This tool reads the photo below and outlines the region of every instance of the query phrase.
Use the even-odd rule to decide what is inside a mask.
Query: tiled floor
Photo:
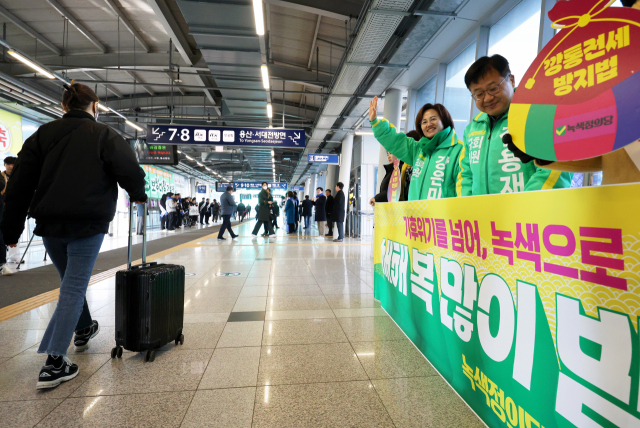
[[[153,364],[144,362],[143,355],[124,351],[123,358],[112,360],[109,353],[114,344],[114,278],[91,286],[87,297],[94,316],[102,325],[89,350],[76,354],[71,345],[68,356],[81,367],[79,377],[49,392],[35,391],[36,375],[45,359],[35,351],[55,306],[55,302],[0,323],[0,411],[3,427],[141,426],[224,427],[480,427],[484,426],[415,348],[373,298],[373,266],[371,241],[346,239],[341,245],[317,236],[317,230],[300,236],[287,236],[281,230],[275,240],[249,237],[253,221],[234,228],[242,237],[236,241],[202,240],[198,245],[171,253],[160,261],[185,265],[187,272],[185,302],[184,346],[167,345],[159,351]]]

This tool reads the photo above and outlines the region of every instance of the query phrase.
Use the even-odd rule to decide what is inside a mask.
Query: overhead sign
[[[224,192],[228,186],[232,186],[234,189],[253,189],[257,190],[262,188],[262,182],[241,182],[229,183],[217,182],[216,185],[216,190],[219,192]],[[287,189],[287,182],[278,182],[276,183],[268,183],[268,188],[275,189]]]
[[[637,46],[640,35],[640,11],[627,7],[610,7],[607,0],[558,1],[549,13],[553,28],[562,28],[541,51],[527,71],[513,98],[509,113],[508,128],[516,147],[535,158],[553,161],[569,161],[597,157],[622,148],[640,138],[640,129],[637,124],[640,107],[640,57]]]
[[[308,162],[311,163],[336,164],[339,164],[339,155],[335,154],[308,154]]]
[[[229,145],[259,147],[279,147],[304,148],[306,139],[304,130],[280,129],[238,128],[212,127],[179,125],[154,125],[147,128],[147,140],[149,144],[209,145]]]
[[[288,190],[299,192],[305,191],[304,190],[304,186],[292,186],[294,187],[289,187]]]
[[[133,140],[133,148],[140,165],[176,165],[179,163],[179,159],[177,151],[177,146],[173,145],[157,144],[148,144],[147,142],[140,140]]]
[[[197,193],[207,194],[206,193],[206,185],[198,185],[197,188]]]

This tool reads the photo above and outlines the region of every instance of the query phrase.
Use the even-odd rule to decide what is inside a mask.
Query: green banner
[[[154,199],[160,199],[162,195],[168,192],[175,192],[175,188],[173,174],[156,167],[148,165],[143,165],[146,176],[145,177],[145,191],[148,197]]]

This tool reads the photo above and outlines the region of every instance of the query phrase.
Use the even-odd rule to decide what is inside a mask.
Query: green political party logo
[[[561,126],[556,128],[556,135],[561,136],[566,134],[567,126],[565,125],[566,126]]]

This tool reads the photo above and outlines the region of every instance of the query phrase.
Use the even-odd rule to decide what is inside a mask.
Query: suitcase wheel
[[[181,334],[175,339],[175,345],[177,346],[179,342],[182,346],[184,343],[184,336],[185,335]]]
[[[150,350],[146,352],[145,357],[145,361],[148,362],[153,362],[155,359],[155,350]]]
[[[117,357],[118,358],[122,358],[123,348],[119,346],[115,346],[117,347],[112,348],[111,353],[111,358],[113,359]]]

